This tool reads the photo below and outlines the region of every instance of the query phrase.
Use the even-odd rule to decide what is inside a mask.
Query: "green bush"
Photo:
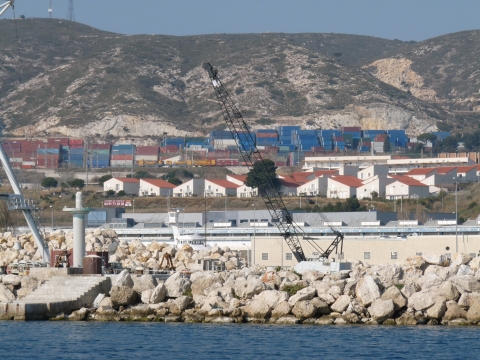
[[[291,296],[295,295],[297,292],[304,288],[305,288],[305,286],[301,284],[297,284],[295,285],[285,285],[281,290],[286,292]]]
[[[123,197],[121,196],[126,196],[126,194],[124,190],[119,190],[121,191],[118,191],[117,195]]]
[[[57,187],[58,183],[58,182],[55,178],[49,177],[47,177],[42,180],[41,185],[42,187],[47,188]]]

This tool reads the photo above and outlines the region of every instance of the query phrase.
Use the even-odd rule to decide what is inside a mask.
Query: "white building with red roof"
[[[183,197],[200,196],[204,196],[205,188],[205,179],[197,179],[195,178],[188,181],[177,186],[173,190],[173,197]]]
[[[227,180],[209,179],[205,179],[205,196],[212,196],[216,197],[229,196],[237,196],[237,189],[241,186],[236,183]]]
[[[165,197],[173,194],[173,190],[176,186],[164,180],[160,179],[140,179],[139,187],[139,191],[138,196],[160,196]]]
[[[396,180],[385,187],[386,193],[385,197],[390,200],[394,200],[402,198],[425,198],[430,196],[430,187],[427,185],[417,180],[407,176],[390,176]]]
[[[140,180],[135,178],[128,178],[114,177],[104,182],[104,191],[112,190],[116,192],[123,191],[129,195],[137,195],[139,191]]]
[[[375,192],[377,193],[379,197],[385,197],[386,193],[386,186],[396,181],[397,180],[389,176],[383,175],[377,175],[366,180],[363,180],[363,184],[357,188],[357,198],[360,199],[368,198],[372,198],[372,193]]]
[[[257,188],[253,188],[248,186],[244,184],[247,178],[247,175],[226,175],[226,180],[236,184],[240,186],[237,189],[237,197],[242,197],[240,198],[249,197],[254,197],[258,196],[258,193]]]
[[[333,176],[328,178],[327,192],[326,194],[327,198],[336,198],[345,199],[357,194],[357,188],[363,185],[363,181],[355,176],[345,175],[346,176],[339,175],[337,176]]]
[[[358,171],[357,173],[357,177],[362,180],[366,180],[374,177],[379,175],[381,176],[385,176],[389,174],[389,167],[385,165],[371,165],[364,169]]]
[[[457,181],[462,182],[469,182],[478,181],[477,172],[477,165],[472,165],[470,166],[461,166],[457,167]]]

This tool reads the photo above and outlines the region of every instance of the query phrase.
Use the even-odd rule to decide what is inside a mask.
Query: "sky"
[[[411,40],[418,41],[449,33],[480,28],[480,0],[232,0],[74,0],[75,15],[76,21],[104,30],[124,34],[160,34],[181,36],[217,33],[250,33],[273,32],[296,33],[308,32],[323,33],[343,33],[374,36],[390,39]],[[49,0],[16,0],[15,12],[17,16],[24,15],[28,17],[48,17]],[[68,0],[52,0],[53,18],[67,18]],[[8,10],[3,17],[12,18],[12,10]]]

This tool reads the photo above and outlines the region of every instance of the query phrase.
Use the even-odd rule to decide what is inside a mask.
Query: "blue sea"
[[[397,327],[393,326],[350,326],[277,325],[226,324],[222,325],[204,324],[142,323],[54,322],[26,322],[0,321],[0,359],[196,359],[382,359],[480,359],[480,327],[461,327],[457,328],[440,326]]]

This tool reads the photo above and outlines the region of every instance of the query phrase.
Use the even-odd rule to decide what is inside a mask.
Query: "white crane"
[[[0,16],[2,16],[10,6],[13,8],[14,8],[14,4],[15,0],[11,0],[4,3],[5,4],[0,5]]]

